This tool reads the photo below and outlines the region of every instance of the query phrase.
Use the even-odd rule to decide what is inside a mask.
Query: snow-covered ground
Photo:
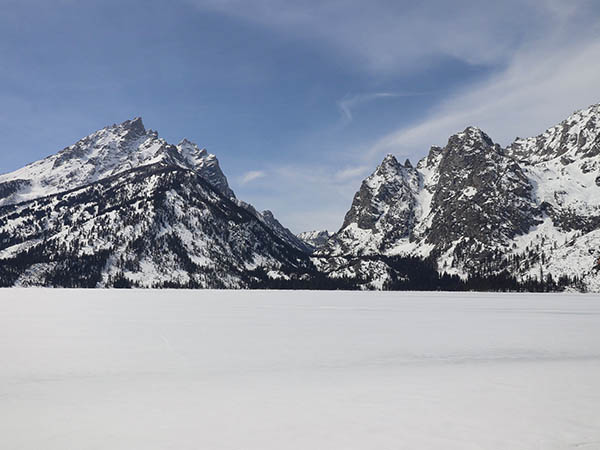
[[[24,290],[0,290],[0,449],[74,449],[147,450],[154,449],[325,450],[378,449],[509,450],[600,449],[600,295],[498,295],[494,294],[198,291],[134,291]]]

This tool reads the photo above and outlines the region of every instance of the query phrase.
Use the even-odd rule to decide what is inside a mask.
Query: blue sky
[[[0,0],[0,172],[7,172],[55,152],[103,126],[141,115],[146,125],[174,144],[185,137],[216,154],[237,195],[260,209],[270,209],[293,231],[324,228],[337,230],[362,179],[369,174],[387,153],[416,161],[426,154],[431,145],[443,145],[449,135],[471,125],[479,126],[503,145],[516,137],[538,134],[575,110],[600,101],[600,5],[595,1],[513,0],[498,2],[429,0],[417,3],[401,1],[172,0],[168,1]]]

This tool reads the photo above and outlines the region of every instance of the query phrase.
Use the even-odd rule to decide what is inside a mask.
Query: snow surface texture
[[[235,449],[258,450],[280,449],[531,450],[600,449],[600,296],[575,295],[417,294],[412,293],[188,291],[9,290],[0,291],[0,436],[1,448],[27,450]]]

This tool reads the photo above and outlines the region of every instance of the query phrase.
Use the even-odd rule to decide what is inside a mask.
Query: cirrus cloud
[[[240,179],[240,183],[243,185],[247,184],[258,179],[262,178],[266,176],[266,172],[258,170],[252,170],[254,171],[249,171],[243,174]]]

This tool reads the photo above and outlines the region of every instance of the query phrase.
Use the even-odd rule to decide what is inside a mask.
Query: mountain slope
[[[300,238],[295,235],[287,228],[282,225],[275,217],[271,211],[265,210],[258,214],[258,216],[279,238],[293,247],[307,254],[312,253],[313,249],[310,245],[308,245]]]
[[[310,247],[313,251],[325,245],[331,236],[328,230],[316,230],[312,231],[302,232],[297,235],[297,237]]]
[[[274,277],[285,276],[285,272],[301,273],[310,266],[306,256],[281,240],[258,218],[215,189],[195,171],[160,163],[133,169],[74,190],[18,204],[0,207],[0,280],[3,285],[35,285],[77,287],[115,286],[132,284],[143,287],[162,286],[181,286],[211,288],[246,288],[253,280],[252,271],[260,267],[263,273],[270,272]]]

